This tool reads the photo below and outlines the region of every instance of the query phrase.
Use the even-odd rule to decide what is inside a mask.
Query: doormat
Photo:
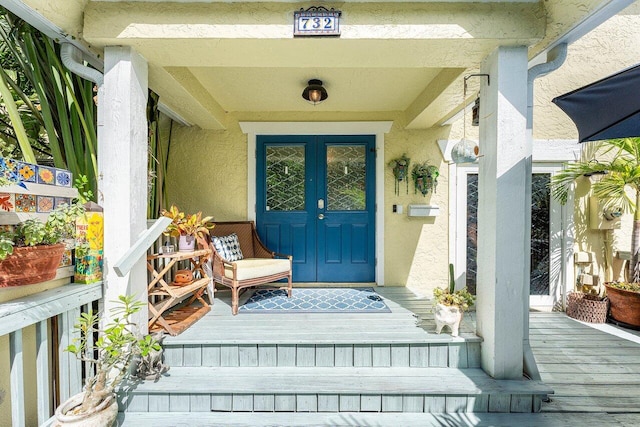
[[[367,313],[387,313],[391,312],[382,298],[371,287],[366,288],[293,288],[291,299],[287,297],[287,291],[282,289],[258,289],[253,294],[239,309],[240,312],[249,313]]]

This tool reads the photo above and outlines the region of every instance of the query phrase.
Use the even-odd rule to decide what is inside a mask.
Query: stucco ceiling
[[[350,119],[400,117],[408,128],[426,128],[442,122],[456,113],[462,102],[462,76],[467,72],[476,72],[482,59],[498,46],[525,45],[534,53],[543,49],[606,0],[575,0],[466,2],[462,1],[404,3],[399,1],[327,3],[343,11],[340,38],[294,38],[293,33],[293,12],[307,6],[307,2],[265,2],[153,1],[23,0],[26,4],[96,52],[101,53],[105,46],[131,46],[149,62],[149,86],[160,95],[162,101],[187,121],[204,128],[225,128],[230,112],[249,121],[256,114],[312,120],[314,114],[350,114]],[[312,78],[324,80],[330,99],[315,107],[300,98],[306,81]]]

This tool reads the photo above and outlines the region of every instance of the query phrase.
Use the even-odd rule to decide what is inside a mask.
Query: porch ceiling
[[[493,1],[487,2],[449,0],[444,2],[348,1],[338,4],[342,17],[340,38],[292,38],[293,11],[307,6],[306,2],[223,1],[214,3],[196,0],[148,1],[22,0],[66,31],[84,41],[96,52],[109,45],[132,46],[149,62],[149,86],[160,95],[163,102],[188,121],[203,128],[218,129],[226,127],[230,111],[243,120],[289,117],[296,120],[313,120],[319,112],[325,117],[339,117],[340,113],[349,114],[349,120],[400,117],[409,128],[427,128],[445,121],[459,109],[462,101],[462,74],[477,71],[482,59],[499,45],[528,45],[532,53],[538,53],[608,0]],[[301,99],[302,90],[310,78],[322,78],[329,93],[329,100],[315,107]]]

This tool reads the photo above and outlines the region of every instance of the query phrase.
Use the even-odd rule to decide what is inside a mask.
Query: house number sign
[[[341,11],[337,11],[333,9],[329,9],[321,7],[311,7],[306,10],[302,9],[294,12],[294,36],[340,36],[340,21]]]

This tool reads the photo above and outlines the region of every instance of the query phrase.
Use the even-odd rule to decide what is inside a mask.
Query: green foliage
[[[466,287],[462,289],[457,291],[452,292],[438,287],[434,289],[434,293],[435,301],[438,303],[449,306],[458,306],[461,311],[465,311],[474,304],[475,300],[475,296],[469,293]]]
[[[435,192],[437,187],[437,180],[439,175],[439,171],[437,167],[432,165],[427,161],[421,163],[415,164],[412,170],[412,176],[414,184],[414,193],[418,191],[424,196],[430,191]]]
[[[608,286],[619,289],[627,291],[635,292],[640,293],[640,283],[617,282],[611,282],[606,284],[608,285]]]
[[[565,164],[565,168],[551,178],[551,193],[553,197],[563,204],[567,202],[569,193],[575,181],[585,176],[600,176],[599,180],[591,184],[592,194],[602,201],[606,210],[620,210],[632,213],[634,217],[634,235],[640,223],[640,212],[638,205],[640,198],[640,138],[626,138],[602,141],[590,144],[585,150],[587,153],[586,160]],[[640,281],[640,259],[639,254],[640,242],[632,239],[631,246],[632,259],[629,265],[629,274],[633,281]],[[628,194],[627,189],[632,190],[634,198]]]
[[[211,222],[214,218],[210,216],[202,218],[202,212],[198,212],[197,214],[186,214],[179,210],[178,206],[172,205],[169,210],[162,210],[162,215],[172,219],[172,223],[167,228],[164,234],[168,236],[178,237],[181,235],[193,236],[202,239],[205,235],[209,235],[210,231],[214,226]]]
[[[0,261],[4,260],[8,256],[12,254],[14,245],[13,239],[4,233],[0,235]]]
[[[111,311],[114,319],[101,330],[99,326],[100,314],[91,310],[87,313],[82,313],[74,327],[80,334],[80,338],[75,338],[66,350],[82,361],[87,362],[95,367],[95,375],[88,375],[86,382],[84,400],[78,412],[83,413],[98,405],[103,400],[113,395],[115,388],[127,375],[131,364],[135,357],[148,355],[151,350],[160,351],[160,345],[150,336],[142,336],[139,332],[137,325],[131,321],[131,316],[139,311],[144,305],[131,295],[124,296],[120,295],[117,304]],[[99,338],[92,343],[94,334],[98,334]]]

